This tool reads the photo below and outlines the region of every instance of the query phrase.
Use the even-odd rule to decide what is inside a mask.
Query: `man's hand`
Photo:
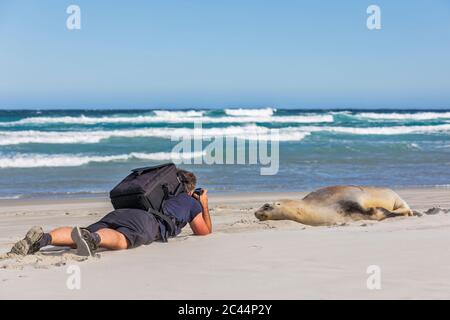
[[[200,195],[194,193],[193,195],[195,199],[199,201],[203,208],[208,207],[208,193],[207,189],[202,189]]]
[[[206,189],[202,189],[200,195],[194,193],[192,196],[199,201],[202,207],[202,211],[200,215],[199,213],[190,224],[190,225],[195,235],[206,235],[212,233],[212,224],[209,212],[208,203],[208,197]]]

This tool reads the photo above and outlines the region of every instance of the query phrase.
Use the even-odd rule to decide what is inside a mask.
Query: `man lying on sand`
[[[77,249],[77,254],[84,256],[91,256],[99,247],[111,250],[118,250],[134,248],[142,245],[146,245],[158,240],[164,240],[161,231],[165,226],[155,216],[143,210],[135,209],[117,209],[108,214],[99,221],[85,228],[60,227],[46,234],[41,227],[33,227],[27,233],[25,238],[15,243],[11,250],[11,254],[25,255],[34,254],[42,248],[49,245],[58,246],[69,246]],[[212,225],[209,212],[207,190],[203,188],[200,194],[194,193],[196,182],[196,176],[191,172],[179,170],[180,175],[186,191],[166,201],[164,206],[166,214],[174,218],[177,226],[176,235],[189,223],[191,228],[195,235],[209,235],[212,231]]]

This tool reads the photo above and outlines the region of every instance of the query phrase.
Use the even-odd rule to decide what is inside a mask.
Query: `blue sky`
[[[58,1],[46,0],[34,1],[0,0],[0,108],[126,108],[159,107],[185,108],[198,107],[248,107],[271,106],[282,108],[398,108],[450,108],[450,4],[449,0],[415,1],[366,1],[360,0],[338,1],[194,1],[120,1],[86,0]],[[369,31],[366,26],[366,8],[371,4],[380,5],[382,15],[382,30]],[[75,3],[81,7],[81,31],[69,31],[66,27],[66,7]]]

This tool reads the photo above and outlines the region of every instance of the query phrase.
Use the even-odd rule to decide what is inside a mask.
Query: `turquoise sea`
[[[182,137],[192,134],[195,123],[201,121],[204,134],[210,138],[223,134],[238,139],[266,135],[272,127],[279,129],[279,172],[272,176],[260,176],[260,165],[181,165],[198,175],[200,185],[217,192],[305,190],[327,185],[354,184],[398,187],[411,186],[439,186],[450,187],[450,110],[288,110],[269,108],[255,109],[235,109],[211,110],[197,109],[175,110],[37,110],[30,111],[0,110],[0,198],[8,198],[93,196],[106,193],[133,168],[170,161],[172,148],[177,142],[170,140],[174,135]]]

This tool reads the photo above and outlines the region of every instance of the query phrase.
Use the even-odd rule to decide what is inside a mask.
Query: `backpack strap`
[[[178,181],[180,182],[177,187],[172,193],[170,192],[167,184],[162,184],[161,187],[164,193],[164,196],[160,206],[159,211],[152,208],[149,209],[148,212],[156,217],[165,224],[167,232],[169,236],[174,236],[177,230],[176,223],[165,213],[164,209],[164,205],[167,200],[180,194],[185,191],[184,185],[180,179],[178,175],[177,176]]]
[[[180,182],[173,194],[172,196],[176,196],[184,192],[185,192],[185,188],[183,183],[181,182]]]
[[[167,199],[177,196],[185,191],[185,189],[183,183],[179,183],[177,187],[172,193],[170,192],[167,184],[162,184],[161,186],[163,190],[164,196],[160,206],[159,211],[163,212],[164,204]]]
[[[158,219],[163,222],[166,227],[166,230],[169,236],[174,236],[176,231],[176,226],[173,220],[171,219],[165,214],[151,208],[148,211],[149,213],[153,215]],[[168,237],[162,237],[164,239]]]
[[[165,213],[164,209],[164,205],[165,201],[171,197],[178,196],[176,195],[180,194],[184,189],[181,183],[178,185],[176,190],[171,194],[169,191],[168,185],[166,184],[162,184],[161,186],[163,190],[164,194],[164,196],[161,204],[159,210],[156,210],[152,208],[149,208],[148,212],[153,215],[161,221],[163,222],[166,227],[166,230],[169,236],[174,236],[176,233],[176,223]]]

